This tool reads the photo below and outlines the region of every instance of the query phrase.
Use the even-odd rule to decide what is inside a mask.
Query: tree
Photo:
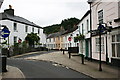
[[[80,22],[80,20],[76,18],[70,18],[62,20],[61,24],[56,24],[49,26],[44,27],[44,33],[49,34],[53,33],[61,31],[60,30],[61,26],[66,30],[70,30],[71,29]]]
[[[40,37],[36,34],[38,33],[32,33],[28,34],[25,38],[25,39],[31,47],[34,47],[35,43],[38,43],[40,39]]]
[[[74,25],[76,25],[81,21],[79,19],[75,18],[70,18],[62,20],[61,25],[62,26],[63,26],[65,30],[68,30],[74,27]]]

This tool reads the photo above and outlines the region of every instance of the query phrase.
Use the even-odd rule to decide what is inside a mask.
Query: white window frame
[[[17,43],[17,36],[14,36],[13,39],[14,40],[14,44]]]
[[[111,43],[112,41],[111,46],[112,48],[113,43],[115,46],[114,48],[115,52],[114,56],[113,55],[113,49],[111,48],[112,50],[112,57],[118,57],[120,57],[120,56],[118,56],[119,51],[118,53],[117,50],[117,45],[119,44],[120,46],[120,41],[117,41],[117,37],[118,39],[117,35],[120,35],[120,34],[117,34],[110,36],[112,37],[111,41],[112,39]],[[113,36],[115,37],[113,42]]]
[[[28,32],[28,26],[26,24],[25,28],[25,32]]]
[[[87,19],[86,22],[87,27],[86,28],[88,33],[89,29],[89,19]]]
[[[40,34],[40,29],[38,27],[38,34]]]
[[[103,22],[103,10],[104,9],[98,11],[98,20],[99,24],[102,24]]]
[[[32,31],[34,34],[34,27],[32,27]]]
[[[96,52],[99,53],[100,51],[99,47],[100,49],[99,38],[95,38],[95,43],[96,41],[95,45],[96,43]],[[104,53],[104,37],[101,37],[101,52]]]
[[[13,24],[14,32],[17,32],[17,23],[15,21]]]

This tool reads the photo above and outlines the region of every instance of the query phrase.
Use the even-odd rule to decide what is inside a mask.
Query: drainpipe
[[[92,32],[90,35],[90,59],[92,62]],[[93,2],[88,2],[89,5],[90,3],[90,32],[92,29],[92,13],[91,15],[92,12],[91,7],[91,3]]]

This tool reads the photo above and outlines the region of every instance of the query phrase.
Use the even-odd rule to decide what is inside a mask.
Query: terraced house
[[[105,28],[109,28],[110,30],[110,27],[112,27],[111,31],[109,30],[106,34],[102,34],[101,41],[101,46],[102,52],[101,57],[102,61],[104,61],[109,62],[114,64],[118,64],[119,61],[120,63],[120,1],[116,0],[111,2],[109,0],[105,2],[100,0],[92,0],[93,1],[91,2],[89,2],[91,8],[92,24],[92,30],[97,30],[98,28],[98,24],[100,24],[104,25]],[[98,60],[99,60],[99,51],[100,53],[99,44],[99,36],[96,34],[92,34],[92,58]],[[92,1],[90,0],[87,1]]]
[[[91,37],[89,32],[90,30],[90,10],[88,10],[81,19],[79,25],[78,23],[79,35],[83,35],[85,37],[81,40],[79,40],[79,54],[81,54],[85,55],[86,58],[90,58],[90,46],[91,48],[90,43],[90,39]]]
[[[45,44],[46,42],[45,43],[46,39],[44,33],[43,35],[43,31],[42,27],[39,26],[22,17],[16,16],[14,13],[14,9],[12,9],[12,6],[9,6],[9,9],[4,10],[4,12],[0,13],[0,14],[2,17],[1,21],[0,19],[0,24],[2,25],[6,25],[10,31],[10,35],[8,41],[9,39],[9,43],[10,45],[14,45],[15,42],[16,44],[19,40],[20,39],[22,41],[24,41],[26,36],[28,35],[26,34],[33,32],[33,33],[37,33],[37,34],[40,38],[40,42],[39,43]]]
[[[64,28],[63,30],[61,26],[61,31],[59,32],[48,35],[47,39],[47,43],[46,43],[48,48],[53,49],[58,49],[56,50],[64,49],[68,49],[68,47],[79,47],[79,53],[77,54],[84,54],[86,58],[87,57],[90,57],[90,32],[89,34],[90,28],[90,12],[89,9],[81,19],[78,25],[74,25],[74,27],[72,29],[64,31]],[[83,40],[79,40],[75,41],[75,37],[79,36],[81,34],[85,36],[85,39]],[[70,42],[69,39],[69,38],[71,38]]]

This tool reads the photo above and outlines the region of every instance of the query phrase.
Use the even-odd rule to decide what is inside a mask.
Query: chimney
[[[14,8],[13,10],[11,5],[9,5],[9,9],[4,10],[4,13],[6,13],[12,16],[14,16]]]

